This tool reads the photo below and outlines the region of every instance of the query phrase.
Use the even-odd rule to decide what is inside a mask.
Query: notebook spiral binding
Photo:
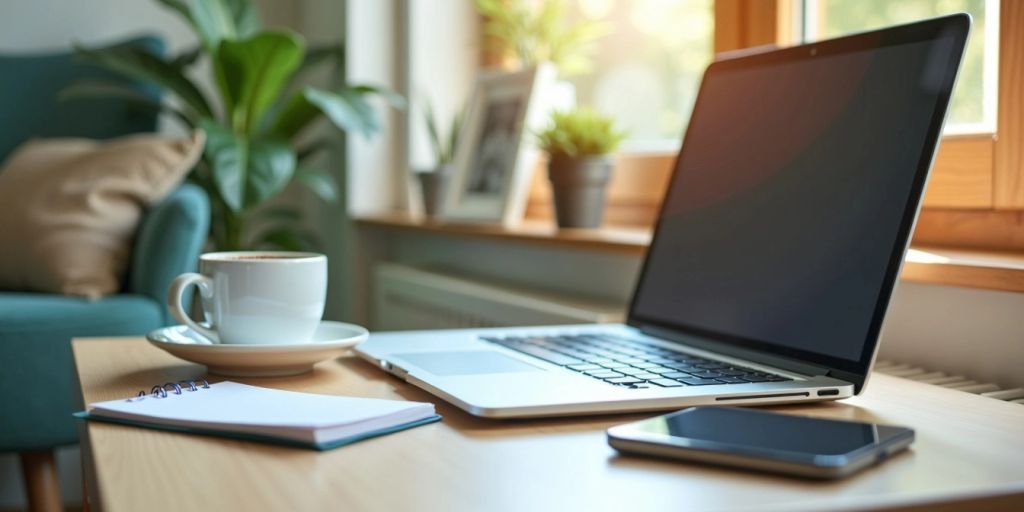
[[[183,380],[176,382],[167,382],[162,385],[153,386],[148,394],[145,390],[140,390],[135,398],[130,399],[127,401],[140,401],[149,398],[160,399],[168,397],[168,390],[174,394],[181,395],[185,389],[190,392],[194,392],[201,388],[206,389],[210,388],[208,381],[204,379],[197,380]]]

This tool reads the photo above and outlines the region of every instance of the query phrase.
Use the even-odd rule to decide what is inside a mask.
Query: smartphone
[[[903,427],[811,418],[747,408],[717,407],[694,407],[670,414],[610,428],[607,432],[609,444],[620,452],[656,456],[813,478],[826,479],[843,477],[884,460],[891,455],[908,447],[914,441],[914,430]]]

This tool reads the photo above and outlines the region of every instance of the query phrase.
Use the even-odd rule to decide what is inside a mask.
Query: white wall
[[[427,170],[434,166],[436,157],[430,145],[424,115],[426,103],[432,104],[444,134],[450,125],[450,121],[462,108],[470,95],[479,66],[481,51],[479,43],[479,19],[472,2],[465,0],[411,0],[410,5],[410,107],[408,113],[410,120],[410,144],[409,157],[412,170]]]
[[[1024,294],[911,283],[903,283],[897,289],[882,337],[880,357],[908,363],[913,363],[932,370],[965,375],[975,380],[998,383],[1004,388],[1024,386]]]

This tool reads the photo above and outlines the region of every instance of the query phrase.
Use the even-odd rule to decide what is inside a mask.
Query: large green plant
[[[213,213],[211,236],[217,249],[228,250],[262,247],[298,249],[314,245],[313,238],[299,227],[301,217],[294,208],[258,208],[295,180],[304,184],[326,201],[337,200],[336,184],[328,171],[308,166],[306,159],[330,145],[324,140],[314,140],[299,148],[296,141],[317,120],[324,116],[340,129],[369,136],[379,129],[378,119],[368,100],[369,95],[382,94],[393,102],[401,101],[391,93],[368,85],[342,85],[328,89],[298,86],[298,79],[304,72],[330,62],[339,67],[344,52],[338,46],[306,50],[303,37],[289,30],[263,30],[258,13],[249,0],[157,0],[184,18],[196,32],[201,45],[193,50],[165,59],[138,47],[76,48],[82,59],[126,77],[155,85],[179,100],[176,105],[153,103],[132,89],[111,82],[77,82],[63,92],[64,98],[114,96],[130,101],[140,108],[169,112],[188,127],[204,129],[207,139],[202,161],[190,175],[190,180],[202,186],[211,197]],[[203,55],[207,56],[220,105],[213,104],[185,72]]]

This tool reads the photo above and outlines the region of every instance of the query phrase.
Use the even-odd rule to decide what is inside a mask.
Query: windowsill
[[[525,221],[518,226],[508,227],[492,224],[461,224],[419,219],[401,211],[360,217],[355,220],[360,226],[424,233],[512,241],[523,243],[575,249],[642,254],[650,243],[652,233],[649,229],[622,227],[605,227],[598,229],[557,229],[552,223],[544,221]],[[926,247],[913,247],[908,255],[901,276],[904,281],[1015,292],[1024,292],[1024,254]]]

